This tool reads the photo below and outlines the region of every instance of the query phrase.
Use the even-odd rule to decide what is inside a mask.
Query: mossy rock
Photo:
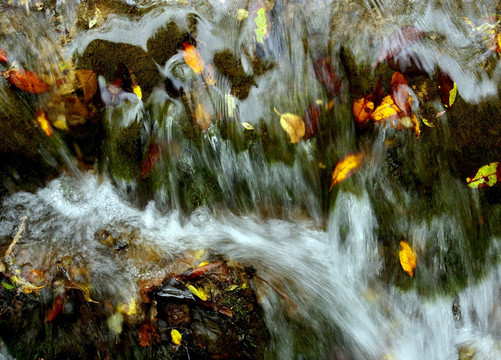
[[[147,45],[148,55],[157,63],[162,66],[165,62],[179,51],[182,47],[184,42],[192,41],[189,33],[182,33],[174,22],[170,22],[163,28],[158,31],[148,40]]]
[[[241,61],[234,56],[229,50],[224,50],[224,51],[216,53],[213,60],[215,66],[218,72],[226,76],[232,84],[231,90],[231,94],[241,100],[247,98],[249,94],[251,86],[256,84],[252,75],[247,75],[244,70]]]

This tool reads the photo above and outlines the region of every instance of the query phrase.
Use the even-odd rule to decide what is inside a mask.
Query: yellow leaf
[[[422,118],[423,123],[428,127],[435,127],[435,125],[427,120],[426,118]]]
[[[235,103],[235,99],[233,95],[229,94],[225,94],[225,99],[228,111],[228,116],[232,118],[234,115]]]
[[[214,69],[211,64],[207,64],[203,71],[203,77],[207,85],[215,85],[216,83],[216,77]]]
[[[195,111],[194,115],[196,122],[202,130],[205,130],[209,128],[211,124],[211,115],[206,108],[202,104],[198,103],[196,108]]]
[[[238,21],[241,21],[247,18],[248,16],[248,11],[246,9],[240,8],[242,9],[238,9],[237,12],[236,17]]]
[[[347,155],[338,162],[335,167],[332,173],[332,182],[329,191],[331,191],[332,187],[338,184],[359,170],[363,162],[363,156],[361,152],[352,153]]]
[[[136,94],[139,99],[142,99],[142,91],[139,85],[134,85],[132,91],[133,89],[133,93]]]
[[[197,268],[202,267],[209,264],[209,261],[204,261],[200,263],[197,267]]]
[[[137,307],[135,299],[133,298],[130,302],[129,304],[122,303],[117,306],[117,310],[120,312],[129,316],[135,315],[137,311]]]
[[[183,56],[186,62],[190,67],[196,74],[201,74],[204,69],[204,63],[200,55],[194,46],[188,43],[184,43],[183,46],[184,47]]]
[[[237,285],[233,285],[227,289],[226,290],[226,291],[230,291],[230,292],[235,290],[238,286]]]
[[[208,297],[204,292],[202,289],[198,289],[191,285],[187,285],[188,288],[192,293],[203,301],[205,301],[209,298]]]
[[[453,104],[456,98],[457,92],[457,85],[454,81],[454,84],[452,90],[450,90],[449,95],[449,108]]]
[[[195,255],[195,260],[199,260],[204,254],[205,253],[205,249],[201,249],[197,251]]]
[[[356,122],[359,126],[363,124],[369,120],[371,116],[371,114],[374,109],[374,103],[366,98],[364,97],[354,100],[352,111]]]
[[[51,124],[48,119],[47,115],[44,111],[38,110],[36,112],[36,119],[39,125],[42,130],[47,136],[51,136],[53,133],[53,129]]]
[[[257,42],[262,43],[264,43],[264,39],[267,35],[268,31],[267,30],[267,26],[268,28],[265,9],[264,6],[257,11],[257,15],[255,19],[255,23],[257,27],[255,30],[256,38]]]
[[[243,122],[241,123],[243,127],[247,130],[254,130],[254,128],[250,123],[246,122]]]
[[[372,112],[371,116],[373,120],[377,122],[381,121],[398,119],[400,110],[393,100],[391,96],[389,95],[383,99],[381,104]]]
[[[406,241],[401,241],[400,244],[400,248],[399,255],[400,263],[404,271],[410,275],[412,277],[417,263],[416,258],[416,256],[414,252],[410,246]]]
[[[181,345],[182,336],[181,335],[178,330],[174,329],[171,330],[171,335],[172,343],[174,343],[176,345]]]
[[[53,122],[53,126],[58,129],[60,130],[67,131],[69,130],[66,120],[66,118],[63,114],[59,114],[56,118],[57,119]]]
[[[117,312],[111,316],[107,319],[107,324],[110,330],[117,335],[121,334],[122,332],[123,317],[121,313]]]
[[[466,181],[470,188],[481,188],[490,187],[494,185],[498,182],[501,175],[501,167],[499,162],[493,162],[480,168],[477,172],[473,178],[467,178]]]
[[[247,283],[244,283],[241,287],[242,289],[246,289],[247,287]]]
[[[280,124],[282,128],[286,131],[290,138],[290,143],[298,143],[305,134],[305,125],[302,119],[297,115],[289,113],[280,114],[276,109],[274,109],[276,113],[280,116]]]

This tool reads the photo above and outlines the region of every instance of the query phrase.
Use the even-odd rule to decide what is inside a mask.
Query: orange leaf
[[[390,85],[392,93],[391,96],[394,102],[402,112],[406,114],[410,114],[410,108],[412,101],[412,97],[410,96],[408,83],[404,75],[399,72],[395,72],[392,77]]]
[[[12,69],[7,72],[7,80],[12,84],[18,88],[24,91],[35,94],[40,94],[49,91],[49,85],[35,73],[27,70],[16,70]]]
[[[59,314],[61,311],[63,307],[64,300],[62,295],[58,295],[56,298],[52,307],[46,314],[45,319],[46,322],[50,322],[54,320]]]
[[[359,170],[363,162],[363,156],[361,152],[352,153],[347,155],[338,162],[335,167],[332,173],[332,182],[329,191],[331,191],[332,187],[338,184],[342,181],[349,177]]]
[[[204,63],[200,55],[194,46],[188,43],[184,43],[183,46],[184,49],[183,54],[185,61],[196,74],[201,74],[204,69]]]
[[[89,102],[95,94],[97,90],[97,77],[95,73],[91,70],[80,69],[76,71],[76,75],[81,86],[83,90],[84,96],[85,101]]]
[[[374,109],[374,103],[367,98],[368,97],[364,97],[355,100],[353,105],[353,109],[352,109],[355,120],[358,126],[365,124],[369,120]]]
[[[384,97],[381,104],[377,107],[371,115],[371,118],[376,122],[386,121],[390,121],[398,119],[400,114],[400,110],[398,106],[394,102],[391,96],[389,95]]]
[[[8,60],[8,56],[6,52],[1,48],[0,49],[0,61],[2,61],[7,62]]]
[[[400,248],[399,255],[400,263],[404,271],[407,273],[412,277],[414,273],[414,270],[417,264],[416,256],[414,252],[410,246],[406,241],[401,241],[400,244]]]
[[[51,136],[53,133],[53,128],[51,124],[48,119],[47,114],[43,111],[42,111],[38,109],[36,111],[36,119],[40,127],[47,136]]]

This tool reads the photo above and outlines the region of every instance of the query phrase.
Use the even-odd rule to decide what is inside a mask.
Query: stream
[[[465,180],[486,164],[501,161],[500,85],[501,11],[496,1],[278,0],[147,1],[143,0],[13,1],[11,5],[0,5],[0,47],[9,55],[9,62],[0,62],[2,73],[14,64],[45,74],[52,91],[41,94],[22,92],[0,76],[1,183],[0,248],[4,254],[26,216],[26,227],[14,249],[16,267],[42,270],[49,275],[67,258],[87,272],[92,297],[118,303],[134,298],[140,291],[138,281],[176,274],[179,259],[201,249],[253,268],[259,277],[250,280],[271,338],[263,351],[263,359],[436,359],[485,360],[501,358],[501,184],[475,189]],[[420,131],[399,118],[403,126],[357,125],[353,114],[353,101],[375,93],[380,80],[385,94],[391,94],[390,80],[397,69],[405,75]],[[304,120],[313,103],[319,114],[313,129],[296,142],[281,122],[284,114],[297,114]],[[71,69],[92,69],[96,76],[97,95],[87,95],[86,85],[65,92],[54,83],[73,74]],[[363,157],[363,165],[332,186],[332,171],[345,156],[356,153]],[[98,237],[104,230],[129,237],[126,252],[111,252]],[[402,269],[398,254],[402,241],[409,243],[418,259],[412,277]],[[444,105],[437,85],[445,72],[458,89],[455,101]],[[185,43],[194,44],[206,67],[197,75],[182,53]],[[39,108],[47,113],[55,131],[47,137],[34,119]],[[127,79],[121,63],[142,91],[141,99],[118,78]],[[15,359],[8,346],[1,342],[0,359]],[[409,25],[425,34],[414,40],[405,27]],[[68,333],[69,342],[82,342],[80,333]],[[55,125],[58,119],[65,122],[65,130]],[[86,111],[76,107],[85,102]]]

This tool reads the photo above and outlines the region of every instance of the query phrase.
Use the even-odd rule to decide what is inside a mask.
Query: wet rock
[[[229,50],[225,50],[214,55],[214,64],[218,72],[226,76],[232,84],[231,90],[231,94],[242,100],[248,97],[251,86],[255,84],[253,76],[245,74],[241,61],[234,56]]]

